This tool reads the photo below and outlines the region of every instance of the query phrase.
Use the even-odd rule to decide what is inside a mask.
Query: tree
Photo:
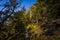
[[[2,8],[2,10],[0,11],[2,13],[0,14],[0,25],[1,25],[1,27],[2,27],[3,24],[14,13],[14,10],[18,8],[18,4],[19,6],[21,5],[21,2],[19,3],[16,0],[10,0],[4,4],[3,5],[4,8]],[[2,0],[3,1],[3,0]],[[20,4],[20,5],[19,4]],[[3,11],[4,10],[4,11]],[[1,28],[0,29],[1,29]]]
[[[12,34],[16,36],[11,36],[12,38],[10,38],[10,35],[8,39],[10,38],[10,39],[13,39],[14,40],[14,37],[16,40],[18,39],[18,40],[25,40],[25,23],[24,24],[22,20],[23,20],[23,18],[24,16],[23,15],[25,11],[25,8],[23,7],[22,10],[19,11],[15,13],[14,14],[13,16],[10,17],[12,19],[13,22],[11,23],[11,25],[8,26],[10,28],[11,27],[10,31],[12,31],[13,32],[12,29],[15,29],[15,33]],[[11,26],[12,25],[12,26]]]
[[[14,31],[10,29],[12,28],[11,27],[13,28],[11,29],[14,29],[14,27],[12,27],[14,24],[14,23],[10,25],[9,24],[9,28],[8,28],[5,23],[5,26],[4,24],[6,21],[8,22],[10,21],[7,21],[9,19],[11,22],[10,18],[12,15],[12,14],[16,13],[14,12],[15,10],[16,9],[21,6],[21,2],[22,2],[21,0],[18,4],[17,0],[9,0],[9,1],[2,5],[0,5],[1,6],[3,6],[2,10],[0,12],[1,13],[0,16],[0,39],[3,40],[7,40],[7,38],[10,39],[11,33],[10,35],[9,31],[12,32]],[[3,0],[2,1],[3,3]],[[6,27],[7,27],[7,28],[6,29]],[[8,30],[7,31],[7,29],[8,29]],[[6,33],[7,33],[7,34],[6,35]],[[13,32],[13,34],[14,34],[14,33]],[[15,34],[16,36],[16,33]],[[6,38],[6,36],[7,36],[7,37]],[[13,37],[14,37],[14,36],[13,35]]]
[[[9,2],[7,2],[3,5],[4,8],[2,8],[2,10],[0,12],[2,13],[0,15],[1,18],[0,19],[2,19],[1,21],[3,21],[1,23],[3,22],[6,20],[14,13],[14,11],[17,8],[17,5],[21,6],[19,4],[21,4],[21,2],[19,3],[16,0],[9,0]],[[1,15],[3,15],[3,19],[2,19]],[[6,13],[3,12],[6,12]],[[4,9],[5,9],[5,10]],[[3,10],[4,10],[4,11]],[[7,14],[6,14],[7,13]]]
[[[46,0],[46,5],[48,6],[47,9],[48,14],[52,16],[49,17],[52,18],[56,19],[60,17],[59,15],[60,11],[58,10],[60,10],[59,6],[60,8],[60,4],[59,0],[48,0],[50,1]]]
[[[59,3],[60,4],[60,2],[58,0],[46,0],[44,1],[44,0],[37,0],[36,4],[33,5],[33,6],[31,6],[30,10],[32,15],[32,18],[30,19],[35,20],[35,24],[38,21],[38,23],[37,24],[39,24],[42,30],[43,29],[44,32],[42,33],[41,37],[45,36],[45,37],[48,37],[48,36],[51,37],[52,36],[52,37],[55,37],[53,36],[55,34],[55,31],[59,32],[59,31],[57,31],[57,30],[60,26],[59,26],[58,27],[56,26],[57,25],[57,22],[56,21],[54,22],[55,19],[59,19],[60,16],[59,16],[59,13],[60,13],[59,9],[60,10],[59,6],[60,7]],[[42,38],[41,40],[45,40],[45,39]],[[60,34],[57,34],[55,36]],[[46,40],[48,40],[48,38]],[[54,39],[54,38],[51,38]],[[38,20],[36,21],[36,20]],[[57,28],[55,29],[55,28]],[[36,18],[37,17],[37,18]],[[59,24],[58,24],[59,25]],[[54,31],[53,30],[54,30]]]

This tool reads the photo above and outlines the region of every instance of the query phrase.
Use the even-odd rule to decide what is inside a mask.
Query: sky
[[[36,2],[36,0],[23,0],[22,5],[24,5],[26,9],[29,9],[31,5],[35,4]]]
[[[36,3],[36,0],[22,0],[23,1],[21,5],[21,8],[22,6],[25,6],[26,10],[28,10],[30,8],[30,6]],[[0,5],[3,5],[6,2],[6,0],[3,0],[2,2],[0,2]],[[0,6],[0,10],[1,10],[1,8],[3,8],[2,6]],[[18,0],[18,3],[20,0]],[[18,8],[18,11],[20,8]],[[8,0],[7,0],[8,1]]]

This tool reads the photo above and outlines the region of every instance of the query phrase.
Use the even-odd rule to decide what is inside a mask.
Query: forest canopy
[[[36,3],[32,4],[28,10],[27,11],[25,6],[21,6],[23,1],[25,0],[6,0],[8,1],[4,0],[0,0],[0,40],[60,40],[60,0],[36,0]],[[20,10],[18,10],[19,7]],[[3,5],[2,3],[3,1]]]

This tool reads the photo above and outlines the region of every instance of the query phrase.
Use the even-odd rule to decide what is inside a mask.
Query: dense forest
[[[16,11],[14,10],[18,10],[16,9],[22,5],[20,4],[24,1],[20,0],[20,2],[17,2],[17,0],[10,0],[8,1],[4,4],[2,9],[0,8],[0,40],[60,40],[60,0],[36,0],[36,3],[32,5],[31,6],[29,10],[27,10],[26,11],[25,6],[21,7],[21,10]],[[1,3],[2,0],[0,0]],[[1,8],[2,5],[0,5]]]

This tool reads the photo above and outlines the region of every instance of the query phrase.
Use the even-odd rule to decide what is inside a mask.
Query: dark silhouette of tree
[[[0,25],[1,25],[14,13],[14,10],[18,8],[18,5],[21,6],[21,0],[20,1],[20,3],[17,2],[17,0],[9,0],[9,2],[7,2],[4,4],[3,5],[4,9],[3,7],[2,10],[0,12],[0,21],[1,19]],[[4,11],[3,12],[3,10],[4,10]],[[1,17],[2,16],[4,17]],[[2,27],[3,26],[1,26],[1,27]]]

